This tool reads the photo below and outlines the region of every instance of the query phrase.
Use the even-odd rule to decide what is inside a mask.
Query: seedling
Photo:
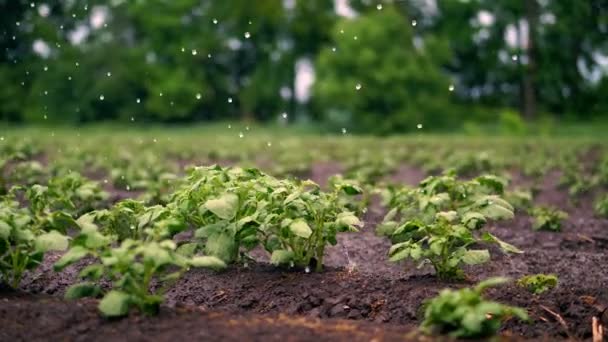
[[[601,217],[608,218],[608,194],[607,194],[602,197],[600,197],[595,201],[594,208],[596,214]]]
[[[67,249],[68,245],[68,238],[55,230],[47,231],[38,230],[32,223],[33,219],[31,213],[26,209],[19,208],[19,203],[10,196],[6,196],[0,203],[0,281],[5,283],[14,288],[18,288],[25,271],[34,269],[39,266],[43,259],[44,255],[47,251],[59,251]]]
[[[103,277],[112,281],[112,289],[104,295],[98,306],[101,313],[107,317],[118,317],[127,315],[131,307],[136,307],[145,314],[152,315],[158,313],[160,305],[163,301],[163,296],[169,286],[179,279],[184,272],[190,267],[204,267],[218,269],[225,267],[224,263],[217,258],[210,256],[201,256],[187,257],[176,252],[176,244],[170,240],[165,240],[158,242],[126,239],[117,247],[110,246],[112,239],[101,234],[89,218],[79,221],[83,231],[75,240],[71,248],[55,265],[55,270],[59,271],[85,257],[93,257],[97,262],[84,268],[79,275],[87,281],[73,285],[67,290],[65,296],[70,299],[99,295],[102,291],[96,283]],[[153,281],[157,282],[156,286],[152,286]]]
[[[558,209],[551,207],[543,206],[532,208],[531,213],[534,219],[533,226],[533,230],[545,230],[552,231],[556,232],[561,230],[562,226],[562,221],[568,218],[568,214]]]
[[[487,288],[505,283],[509,280],[505,278],[491,278],[481,282],[473,288],[465,288],[458,290],[445,289],[436,297],[425,303],[424,320],[421,325],[422,331],[426,333],[445,334],[457,338],[484,338],[494,336],[499,329],[503,320],[511,317],[515,317],[525,321],[529,319],[525,309],[504,305],[497,302],[488,301],[483,298],[482,293]]]
[[[390,261],[397,261],[408,258],[421,262],[419,266],[429,263],[433,265],[438,276],[443,279],[460,279],[465,276],[461,268],[463,264],[474,265],[487,262],[491,257],[487,249],[469,249],[473,244],[477,245],[483,242],[497,243],[504,252],[523,253],[518,249],[487,232],[476,234],[490,220],[508,219],[513,217],[513,208],[499,196],[504,191],[504,182],[495,176],[483,176],[470,181],[458,181],[453,174],[438,177],[429,177],[421,183],[418,189],[410,189],[394,192],[394,197],[388,199],[393,207],[379,228],[382,233],[389,235],[394,244],[389,251]],[[396,216],[401,216],[401,222],[395,220]]]
[[[525,288],[532,293],[536,294],[540,294],[549,290],[557,286],[558,282],[558,276],[551,274],[537,274],[535,275],[531,275],[525,276],[521,278],[517,281],[517,285]]]

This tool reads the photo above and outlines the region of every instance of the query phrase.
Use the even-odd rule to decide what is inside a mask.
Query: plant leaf
[[[475,265],[484,263],[490,260],[490,255],[488,250],[467,250],[462,257],[462,261],[466,264],[471,265]]]
[[[130,296],[126,293],[117,290],[109,291],[99,303],[98,307],[102,314],[107,317],[118,317],[126,315],[128,313],[130,301]]]
[[[299,219],[292,222],[289,227],[290,231],[295,235],[306,239],[310,237],[312,234],[312,230],[307,223],[303,220]]]
[[[226,267],[226,263],[219,258],[212,256],[195,256],[189,260],[189,264],[194,267],[199,267],[208,268],[216,270],[224,269]]]
[[[67,249],[69,245],[68,238],[69,237],[65,236],[58,232],[53,230],[47,233],[42,234],[37,237],[35,242],[36,250],[41,252],[54,251],[62,251]]]
[[[234,218],[236,214],[238,207],[239,197],[235,194],[229,193],[225,193],[219,198],[215,199],[211,199],[205,202],[204,207],[220,218],[227,220]]]

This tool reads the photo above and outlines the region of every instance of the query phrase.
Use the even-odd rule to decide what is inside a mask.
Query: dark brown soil
[[[0,291],[0,324],[0,340],[41,339],[84,340],[94,339],[165,340],[178,338],[224,340],[384,340],[421,338],[405,333],[414,331],[421,320],[420,305],[444,288],[468,286],[488,277],[501,275],[516,278],[529,274],[552,273],[559,275],[559,287],[542,295],[534,295],[512,284],[487,291],[488,297],[506,303],[527,308],[532,322],[508,321],[502,331],[503,336],[523,337],[529,339],[591,339],[591,319],[608,304],[608,220],[593,217],[590,196],[572,204],[565,192],[555,188],[559,174],[554,172],[546,175],[536,201],[557,206],[571,214],[561,233],[536,232],[531,229],[531,217],[519,212],[515,220],[495,225],[491,230],[494,234],[524,250],[524,254],[506,255],[491,247],[492,261],[480,267],[466,269],[469,280],[457,283],[447,283],[436,278],[430,268],[417,269],[410,263],[390,264],[385,256],[391,243],[373,233],[376,225],[382,219],[384,212],[374,200],[365,217],[366,225],[360,232],[340,236],[338,245],[327,250],[325,271],[321,273],[281,270],[259,263],[233,267],[220,273],[204,270],[190,270],[167,294],[167,307],[157,318],[145,318],[135,314],[124,320],[109,322],[97,317],[93,300],[70,303],[58,299],[69,285],[74,283],[78,267],[68,268],[64,273],[52,273],[51,266],[59,255],[49,255],[42,266],[24,280],[20,289],[37,295],[17,295]],[[390,179],[414,185],[423,177],[423,173],[408,167],[403,167]],[[313,167],[313,178],[320,182],[339,169],[335,164]],[[514,177],[517,186],[525,186],[527,181],[522,177]]]

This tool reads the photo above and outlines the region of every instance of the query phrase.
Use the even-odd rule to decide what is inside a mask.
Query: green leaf
[[[275,265],[284,265],[294,260],[295,255],[294,255],[293,251],[285,250],[276,250],[272,252],[271,259],[271,263]]]
[[[205,244],[205,254],[217,257],[227,263],[232,263],[236,254],[236,250],[237,246],[234,238],[225,232],[213,234],[208,238]]]
[[[74,246],[65,254],[54,264],[54,271],[60,271],[66,267],[83,258],[88,254],[88,250],[81,246]]]
[[[490,260],[490,255],[488,250],[467,250],[462,257],[462,261],[466,264],[471,265],[475,265],[484,263]]]
[[[113,290],[108,292],[100,302],[98,307],[102,314],[107,317],[116,317],[125,316],[128,312],[131,299],[129,294],[117,290]]]
[[[304,220],[299,219],[294,221],[289,225],[290,232],[291,231],[294,235],[307,239],[312,235],[312,230],[309,226]]]
[[[495,236],[488,232],[484,232],[481,239],[487,242],[493,242],[498,244],[503,251],[511,253],[515,253],[520,254],[524,253],[524,252],[515,246],[501,240]]]
[[[94,264],[86,267],[80,271],[79,276],[81,278],[89,278],[95,280],[96,280],[100,279],[103,274],[104,269],[103,265],[99,264]]]
[[[498,285],[501,285],[510,281],[510,279],[506,277],[492,277],[480,282],[476,285],[475,290],[476,292],[480,292],[490,287],[494,287]]]
[[[11,233],[12,228],[11,227],[9,224],[1,220],[0,221],[0,238],[4,239],[8,239]]]
[[[69,287],[66,291],[64,297],[66,299],[77,299],[85,297],[95,297],[100,294],[101,290],[98,286],[92,283],[88,282],[83,283],[75,284]]]
[[[62,251],[67,249],[69,245],[68,237],[63,235],[55,230],[42,234],[37,237],[35,242],[36,250],[41,252],[54,251]]]
[[[234,218],[237,212],[239,199],[237,195],[231,193],[227,193],[216,199],[212,199],[205,202],[204,207],[213,213],[217,216],[222,219],[228,220]]]
[[[176,251],[177,254],[187,257],[190,257],[194,255],[199,244],[195,243],[185,243],[177,248]]]
[[[208,268],[216,270],[224,269],[226,267],[226,263],[220,259],[216,257],[212,256],[195,256],[189,260],[189,264],[194,267],[199,267]]]

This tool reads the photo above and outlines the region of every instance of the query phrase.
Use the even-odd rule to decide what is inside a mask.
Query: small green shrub
[[[531,213],[534,219],[533,226],[533,230],[543,230],[552,231],[556,232],[561,230],[563,221],[568,218],[568,214],[556,208],[543,206],[532,208]]]
[[[517,281],[517,285],[525,288],[532,293],[536,294],[540,294],[549,290],[557,286],[558,282],[558,276],[551,274],[537,274],[533,275],[528,275],[521,278]]]
[[[446,334],[456,338],[483,338],[495,335],[499,329],[503,320],[510,317],[516,317],[522,320],[528,320],[528,315],[524,309],[505,305],[496,302],[484,300],[482,293],[486,288],[508,282],[507,278],[491,278],[481,282],[473,288],[465,288],[457,290],[443,289],[438,296],[425,303],[424,320],[421,325],[421,329],[426,333]]]

